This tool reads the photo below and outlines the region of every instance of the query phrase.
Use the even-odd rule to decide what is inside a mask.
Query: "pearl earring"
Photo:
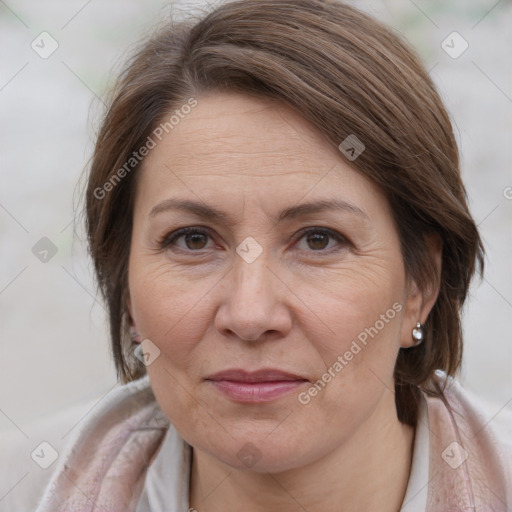
[[[424,339],[424,328],[422,324],[418,321],[415,328],[412,329],[412,337],[416,346],[422,343]]]

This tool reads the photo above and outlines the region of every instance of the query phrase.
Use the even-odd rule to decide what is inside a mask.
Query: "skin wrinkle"
[[[397,420],[393,391],[393,373],[398,349],[412,344],[410,332],[418,319],[426,316],[436,296],[425,301],[405,274],[398,235],[389,204],[377,188],[354,170],[301,117],[283,105],[261,109],[261,100],[232,94],[226,97],[221,94],[201,98],[193,112],[169,133],[145,160],[136,195],[129,267],[130,313],[142,338],[150,338],[162,353],[147,369],[157,401],[183,438],[194,447],[190,504],[202,512],[231,511],[235,502],[249,512],[279,509],[286,512],[302,507],[311,512],[332,509],[332,503],[343,503],[347,510],[397,511],[404,496],[411,461],[413,429]],[[310,381],[301,390],[316,382],[364,329],[370,327],[396,302],[404,307],[306,406],[299,403],[295,392],[267,404],[240,404],[230,400],[202,379],[221,369],[277,367],[303,375]],[[369,223],[349,213],[328,212],[273,225],[271,218],[289,206],[331,197],[347,200],[367,212]],[[165,212],[148,221],[149,210],[169,197],[203,201],[226,211],[237,221],[230,227],[180,212]],[[209,227],[212,238],[201,256],[156,249],[155,240],[177,228],[200,225]],[[303,252],[292,248],[291,236],[306,228],[319,225],[341,233],[354,242],[341,250],[313,255],[302,238]],[[263,253],[249,265],[234,250],[246,236],[252,236],[263,246]],[[251,471],[244,467],[236,453],[249,441],[261,452],[261,459]],[[293,171],[287,170],[290,155],[300,154]]]
[[[229,137],[219,136],[212,140],[208,133],[194,127],[196,120],[189,117],[187,121],[192,125],[190,140],[194,140],[194,154],[196,158],[203,157],[207,160],[211,170],[211,174],[218,178],[238,176],[244,176],[244,173],[226,173],[224,169],[226,157],[242,156],[244,160],[249,156],[255,156],[270,157],[269,163],[265,162],[265,174],[259,174],[250,168],[252,177],[270,177],[283,175],[282,165],[278,165],[274,175],[270,171],[275,163],[271,159],[273,155],[287,152],[287,162],[299,162],[309,153],[293,142],[298,141],[306,143],[306,145],[320,148],[326,143],[331,144],[323,134],[315,132],[315,140],[311,140],[310,134],[304,128],[293,124],[277,110],[277,115],[282,123],[289,129],[289,140],[291,144],[287,147],[288,140],[285,140],[279,151],[255,151],[245,145],[243,151],[238,152],[234,151]],[[271,105],[260,108],[249,109],[245,112],[235,114],[229,113],[235,117],[244,116],[251,113],[263,113],[269,110],[275,110],[278,102],[266,98],[265,101]],[[173,156],[173,165],[187,164],[186,152],[182,157],[179,153]],[[310,177],[309,171],[292,170],[288,174],[297,177],[302,173]],[[262,143],[273,141],[270,137],[265,137],[263,126],[259,137]],[[202,102],[212,97],[212,93],[208,92],[202,98]],[[241,141],[251,142],[251,138],[240,135]],[[204,120],[216,121],[216,117],[205,117]],[[223,151],[218,161],[215,151]],[[187,173],[188,177],[201,176],[191,173]],[[217,165],[220,172],[215,171]],[[201,118],[198,123],[202,122]]]

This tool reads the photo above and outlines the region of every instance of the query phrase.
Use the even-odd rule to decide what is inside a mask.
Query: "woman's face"
[[[398,350],[411,344],[411,330],[419,318],[421,302],[415,289],[407,284],[398,236],[388,202],[377,188],[349,166],[337,149],[328,144],[312,126],[286,106],[235,94],[212,93],[198,97],[198,104],[168,132],[144,160],[136,195],[129,267],[130,313],[149,353],[147,371],[159,405],[181,435],[193,447],[234,467],[273,472],[304,466],[342,448],[349,441],[397,420],[393,391],[393,372]]]

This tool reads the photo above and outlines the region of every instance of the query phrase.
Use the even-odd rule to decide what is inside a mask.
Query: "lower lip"
[[[234,401],[248,403],[261,403],[275,400],[295,390],[308,381],[303,380],[260,382],[243,382],[222,380],[220,381],[210,381],[215,385],[216,389],[220,391]]]

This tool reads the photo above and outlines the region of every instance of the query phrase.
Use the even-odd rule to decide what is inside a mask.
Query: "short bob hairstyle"
[[[425,341],[417,347],[400,349],[395,368],[395,399],[399,421],[412,425],[416,423],[419,392],[438,368],[453,376],[461,364],[462,350],[461,311],[476,265],[483,274],[484,250],[477,228],[469,212],[466,193],[459,171],[459,154],[450,119],[430,77],[414,52],[391,29],[356,9],[335,0],[235,0],[220,5],[200,18],[166,22],[138,46],[114,87],[97,138],[88,176],[85,204],[87,237],[98,283],[108,307],[112,351],[119,379],[123,384],[145,375],[145,366],[134,357],[129,334],[128,295],[128,268],[137,170],[144,164],[142,147],[148,147],[148,138],[162,122],[170,130],[169,118],[180,107],[200,100],[205,91],[231,91],[282,101],[312,123],[336,147],[350,135],[355,135],[366,147],[357,159],[347,163],[379,187],[390,203],[399,235],[406,273],[424,291],[435,282],[435,264],[427,250],[426,235],[437,234],[443,242],[440,292],[426,323]]]

